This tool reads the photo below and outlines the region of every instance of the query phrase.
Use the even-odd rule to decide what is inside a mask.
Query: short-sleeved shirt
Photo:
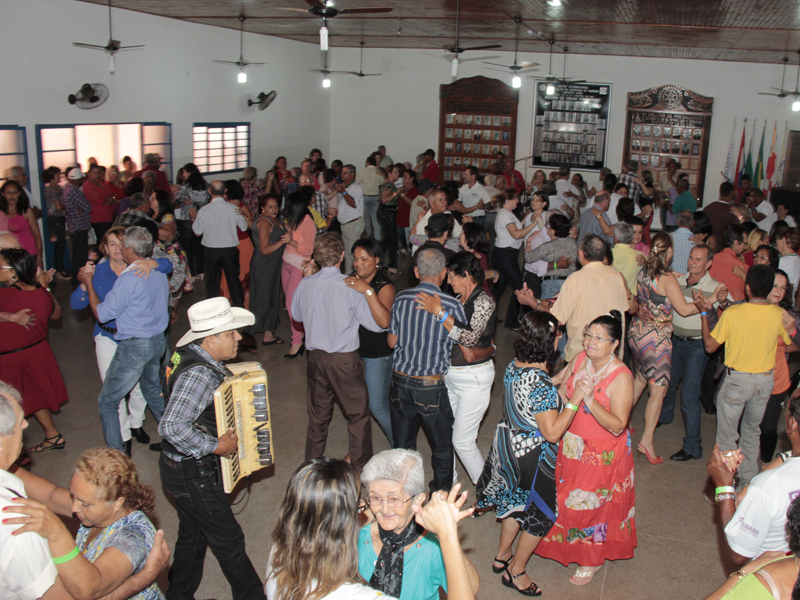
[[[76,545],[88,560],[95,562],[107,548],[115,548],[126,556],[131,564],[133,574],[138,573],[144,566],[153,544],[156,531],[149,519],[140,511],[134,511],[118,520],[101,531],[92,541],[87,544],[87,538],[91,528],[81,526],[76,537]],[[134,596],[128,600],[163,600],[164,596],[155,582]]]
[[[355,207],[349,205],[342,195],[338,195],[336,207],[338,211],[338,219],[340,223],[345,224],[355,220],[363,216],[363,198],[364,194],[361,187],[358,183],[354,182],[347,187],[345,191],[354,201]]]
[[[613,240],[603,232],[597,218],[592,211],[587,209],[580,217],[580,223],[578,241],[579,244],[588,234],[593,234],[597,235],[607,243],[612,246]],[[607,212],[603,211],[601,215],[607,224],[611,226],[611,222]],[[592,207],[600,208],[596,204]]]
[[[713,278],[719,282],[726,285],[732,298],[737,301],[745,300],[745,283],[743,279],[733,273],[733,268],[737,266],[743,268],[746,273],[749,268],[747,264],[736,256],[732,249],[728,248],[724,248],[721,252],[718,252],[714,255],[714,259],[709,271]]]
[[[447,591],[447,583],[443,557],[439,542],[435,535],[428,532],[417,542],[412,545],[404,554],[403,578],[399,600],[435,600],[439,598],[439,587]],[[378,558],[372,543],[370,525],[366,525],[359,531],[358,549],[359,563],[358,568],[359,574],[369,583],[375,569],[375,564]]]
[[[47,541],[36,533],[30,532],[15,536],[11,535],[20,525],[0,525],[0,597],[4,600],[37,600],[53,585],[58,574],[50,554]],[[12,505],[11,498],[26,497],[24,486],[20,479],[4,470],[0,469],[0,509]]]
[[[740,305],[731,306],[723,312],[721,318],[710,334],[720,344],[725,344],[725,365],[735,370],[750,373],[766,373],[774,368],[778,336],[788,345],[792,343],[783,326],[782,319],[783,312],[780,307],[770,304],[756,304],[748,302]]]
[[[672,214],[676,215],[680,212],[685,210],[694,213],[697,209],[697,203],[693,195],[687,190],[679,195],[672,206]]]
[[[459,189],[459,201],[463,204],[465,208],[471,208],[483,200],[485,206],[489,206],[491,199],[484,186],[477,182],[471,187],[466,183]],[[477,217],[485,216],[485,210],[480,209],[468,214],[472,216]]]
[[[680,227],[672,233],[674,252],[672,262],[670,266],[671,270],[683,274],[688,273],[688,261],[690,253],[694,245],[689,239],[694,235],[688,228]]]
[[[731,206],[729,203],[717,200],[706,206],[703,211],[708,218],[712,228],[712,236],[716,239],[717,247],[722,247],[722,238],[725,230],[728,226],[739,223],[731,211]]]
[[[789,254],[781,257],[779,263],[779,269],[783,270],[787,275],[790,283],[792,284],[794,290],[798,290],[798,283],[800,283],[800,257],[796,254]]]
[[[55,203],[59,202],[63,203],[63,189],[59,186],[54,187],[49,184],[45,189],[45,198],[47,205],[47,213],[48,217],[66,217],[66,210],[62,209],[60,210],[56,208]]]
[[[643,256],[642,253],[632,248],[627,244],[622,244],[618,243],[612,248],[613,262],[613,266],[623,274],[628,285],[629,290],[633,293],[637,288],[637,281],[638,275],[641,269],[641,265],[637,261],[638,257]]]
[[[772,217],[775,211],[771,203],[765,199],[754,209],[765,217],[760,221],[756,221],[760,228],[769,231],[769,227],[772,223]]]
[[[767,551],[778,551],[783,552],[789,549],[786,532],[787,510],[792,501],[800,494],[800,458],[792,457],[779,467],[761,473],[753,478],[744,499],[739,505],[731,520],[725,528],[725,532],[729,547],[739,555],[751,558],[755,557]]]
[[[518,229],[522,228],[520,221],[509,209],[501,208],[497,214],[495,223],[496,243],[496,248],[503,248],[520,249],[523,239],[514,239],[508,230],[508,225],[515,224]]]

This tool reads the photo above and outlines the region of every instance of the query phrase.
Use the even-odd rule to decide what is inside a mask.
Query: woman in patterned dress
[[[555,386],[547,373],[546,362],[556,351],[559,337],[557,320],[547,313],[533,311],[526,314],[521,321],[518,338],[515,342],[515,360],[508,365],[504,379],[504,411],[482,473],[477,483],[475,512],[476,517],[494,508],[502,521],[499,549],[492,568],[495,573],[503,573],[502,584],[528,596],[539,596],[541,592],[525,573],[527,563],[542,538],[552,527],[557,515],[555,470],[557,443],[567,430],[576,414],[575,410],[564,410]],[[512,555],[512,544],[522,529],[515,555]],[[579,404],[582,394],[580,390],[573,400]]]
[[[560,442],[555,473],[557,483],[558,519],[535,551],[540,556],[556,560],[565,565],[576,562],[579,566],[569,581],[576,585],[587,585],[605,560],[630,559],[636,544],[634,473],[627,425],[633,402],[633,385],[630,371],[616,356],[615,352],[622,340],[622,317],[617,310],[593,320],[584,332],[584,351],[578,354],[564,371],[567,379],[561,390],[571,405],[579,405],[568,431]]]
[[[660,464],[663,459],[655,454],[653,439],[663,401],[670,382],[672,339],[672,309],[676,310],[682,317],[698,313],[696,306],[686,299],[676,277],[669,269],[674,253],[672,237],[664,232],[653,235],[651,249],[645,264],[639,274],[637,284],[637,298],[639,310],[628,333],[628,340],[636,373],[634,384],[634,407],[646,387],[649,395],[645,415],[645,426],[638,448],[640,454],[644,453],[651,464]]]

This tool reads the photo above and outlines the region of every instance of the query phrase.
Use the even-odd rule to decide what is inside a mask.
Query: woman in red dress
[[[637,544],[634,505],[635,501],[633,459],[627,425],[633,402],[633,380],[629,369],[614,354],[622,339],[622,318],[618,311],[612,311],[611,315],[598,316],[584,332],[584,351],[575,357],[566,372],[567,379],[561,390],[569,402],[578,387],[583,393],[583,401],[578,405],[575,419],[560,442],[555,473],[557,485],[558,519],[536,549],[538,555],[556,560],[563,564],[578,563],[578,567],[569,581],[576,585],[587,585],[606,560],[630,559]]]
[[[54,355],[47,340],[48,319],[60,319],[61,309],[47,289],[52,273],[42,273],[37,282],[35,257],[22,249],[2,249],[0,253],[0,285],[4,286],[0,291],[0,311],[14,314],[27,308],[29,319],[24,326],[16,322],[0,321],[0,379],[17,389],[22,396],[25,417],[33,415],[44,431],[45,438],[40,444],[28,449],[34,453],[63,449],[66,442],[53,423],[52,411],[58,411],[68,398],[66,387]],[[20,460],[21,466],[27,466],[31,460],[23,455]]]

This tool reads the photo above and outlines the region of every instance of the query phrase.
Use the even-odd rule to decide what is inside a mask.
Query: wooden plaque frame
[[[440,86],[440,117],[438,151],[439,176],[439,186],[451,181],[461,182],[461,175],[467,161],[473,166],[477,160],[480,171],[485,173],[494,162],[494,147],[504,152],[506,157],[515,160],[517,117],[519,91],[499,80],[478,76],[458,80],[454,83]],[[467,130],[470,134],[469,140],[465,137]],[[489,139],[483,139],[488,133]]]
[[[666,162],[673,157],[682,165],[680,171],[689,174],[691,191],[700,202],[704,188],[709,144],[713,99],[675,85],[665,85],[638,92],[627,94],[625,135],[623,154],[623,163],[632,158],[639,160],[640,167],[651,171],[658,190],[659,175],[666,172]],[[658,144],[658,151],[654,150],[654,144]],[[652,164],[655,157],[658,165]]]

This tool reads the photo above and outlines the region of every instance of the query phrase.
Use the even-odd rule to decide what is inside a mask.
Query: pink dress
[[[36,256],[38,253],[34,238],[28,221],[24,215],[18,215],[11,217],[7,217],[8,225],[8,230],[15,235],[18,239],[22,248],[26,250],[30,254]]]

